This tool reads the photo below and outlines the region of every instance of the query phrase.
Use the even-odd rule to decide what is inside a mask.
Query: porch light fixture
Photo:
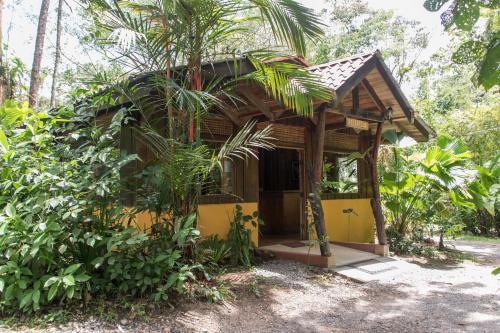
[[[393,109],[390,105],[386,110],[385,119],[390,120],[392,120],[393,116]]]

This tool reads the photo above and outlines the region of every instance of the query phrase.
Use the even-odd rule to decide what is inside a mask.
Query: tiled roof
[[[323,82],[328,85],[331,89],[336,90],[348,79],[352,76],[369,60],[376,56],[376,52],[363,54],[337,60],[327,63],[315,66],[308,67],[308,70],[312,73],[318,75]]]

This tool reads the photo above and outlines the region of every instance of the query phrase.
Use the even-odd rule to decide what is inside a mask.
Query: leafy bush
[[[233,220],[230,225],[227,241],[230,249],[230,261],[232,265],[241,265],[248,267],[252,265],[254,246],[251,239],[251,230],[246,226],[249,222],[255,229],[259,224],[263,224],[262,220],[258,217],[258,212],[255,212],[251,215],[244,215],[242,211],[242,207],[236,204]]]
[[[106,132],[91,126],[82,127],[67,120],[72,114],[61,113],[56,116],[35,113],[23,106],[9,104],[1,111],[2,131],[5,135],[0,163],[0,311],[10,313],[20,310],[27,312],[39,310],[42,306],[56,302],[63,304],[76,299],[88,302],[93,295],[122,296],[152,295],[155,301],[167,300],[171,294],[184,292],[188,281],[195,280],[197,272],[203,268],[193,260],[190,254],[199,232],[194,228],[195,214],[159,221],[150,235],[128,226],[134,214],[123,207],[120,202],[121,168],[137,157],[122,155],[114,144],[123,118],[120,114],[114,118],[111,127]]]
[[[392,252],[402,255],[406,254],[419,255],[422,253],[422,247],[416,242],[412,239],[406,237],[400,233],[397,229],[389,226],[386,230],[387,237],[389,242],[390,250]]]

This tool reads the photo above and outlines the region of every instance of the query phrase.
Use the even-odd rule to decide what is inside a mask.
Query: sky
[[[40,8],[41,0],[6,0],[6,6],[4,14],[4,42],[9,44],[8,56],[14,55],[20,58],[25,63],[27,68],[31,68],[35,39],[37,16]],[[446,44],[447,40],[440,23],[439,14],[426,11],[423,7],[424,0],[368,0],[369,5],[375,8],[394,10],[396,14],[409,19],[421,21],[430,33],[430,44],[427,52],[428,56],[438,49]],[[76,40],[70,33],[65,33],[63,37],[63,67],[70,65],[72,61],[82,62],[89,62],[93,56],[83,53]],[[55,43],[55,30],[48,30],[44,58],[42,67],[52,67],[53,57],[53,47]],[[325,0],[299,0],[305,5],[319,12],[325,5]],[[48,27],[55,27],[55,16],[57,1],[52,0]],[[76,15],[67,10],[64,20],[69,20],[77,26],[79,24]],[[69,0],[68,3],[73,4],[79,0]],[[45,83],[45,87],[50,85]],[[47,91],[42,91],[43,95]]]

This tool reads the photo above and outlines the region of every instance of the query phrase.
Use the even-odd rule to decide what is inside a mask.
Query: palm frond
[[[256,131],[254,133],[254,128],[256,124],[255,120],[246,123],[240,131],[233,137],[226,142],[219,151],[217,158],[217,162],[221,163],[226,159],[236,158],[245,159],[251,156],[258,158],[256,151],[260,148],[270,150],[275,148],[275,146],[272,142],[273,139],[271,135],[272,131],[272,125],[268,126],[262,130]]]
[[[275,99],[281,102],[284,106],[293,110],[298,114],[304,116],[312,116],[314,111],[314,102],[330,102],[333,98],[333,92],[321,81],[319,77],[307,71],[307,69],[299,65],[281,61],[273,61],[272,53],[264,53],[261,52],[249,54],[249,58],[256,70],[240,79],[253,81],[260,85]]]
[[[323,25],[319,19],[319,15],[315,14],[313,10],[304,6],[297,1],[293,0],[250,0],[249,2],[253,4],[260,11],[262,15],[270,25],[273,32],[278,41],[284,42],[295,51],[298,55],[305,56],[306,52],[306,37],[312,39],[317,38],[323,34],[322,27]]]

